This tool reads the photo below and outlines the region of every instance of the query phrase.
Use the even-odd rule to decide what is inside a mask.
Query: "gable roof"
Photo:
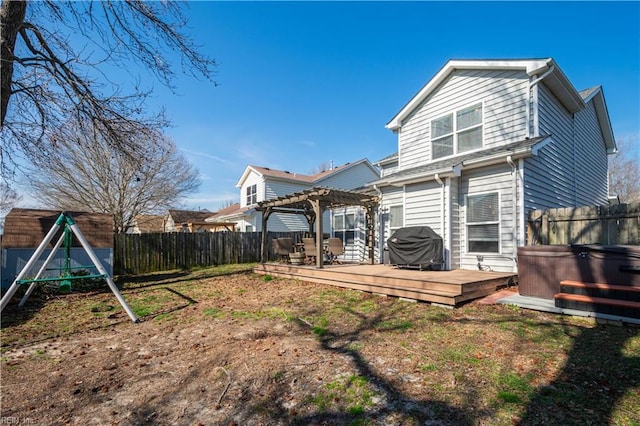
[[[206,218],[211,217],[212,213],[206,210],[202,211],[177,210],[173,209],[169,209],[168,213],[173,219],[175,224],[179,224],[191,222],[204,222]]]
[[[164,232],[164,217],[160,215],[150,215],[140,214],[135,217],[136,226],[141,233]]]
[[[14,208],[6,215],[4,232],[2,243],[2,248],[35,248],[40,245],[59,217],[62,212],[58,210],[47,210]],[[83,212],[73,212],[67,211],[81,231],[87,241],[92,248],[112,248],[114,240],[114,229],[113,218],[110,214]],[[58,230],[57,234],[52,241],[50,246],[54,245],[62,231]],[[73,247],[81,247],[80,243],[74,237]]]
[[[394,163],[397,163],[398,159],[398,151],[394,153],[389,155],[379,160],[375,163],[376,165],[381,166]]]
[[[595,109],[598,121],[608,153],[613,153],[617,152],[617,144],[616,144],[604,95],[603,88],[600,86],[596,86],[591,88],[583,90],[579,92],[585,103],[593,102]]]
[[[384,177],[375,182],[371,185],[385,185],[406,184],[416,181],[423,181],[425,177],[438,175],[443,176],[459,175],[459,171],[465,168],[469,168],[491,164],[495,164],[503,161],[510,156],[514,159],[527,156],[536,155],[537,151],[551,141],[550,136],[542,136],[534,138],[530,138],[515,142],[505,145],[448,158],[408,169],[402,170]]]
[[[241,207],[241,203],[234,203],[209,215],[205,222],[222,222],[227,221],[230,219],[237,218],[253,207]]]
[[[357,161],[328,169],[312,175],[300,174],[284,170],[271,169],[271,168],[252,165],[247,166],[243,174],[237,183],[235,187],[241,187],[243,183],[252,171],[264,177],[280,180],[284,180],[306,184],[317,184],[330,177],[343,172],[360,164],[365,164],[375,172],[378,173],[377,171],[366,158]]]
[[[402,125],[402,121],[406,118],[434,91],[443,83],[448,76],[457,70],[522,70],[532,77],[539,76],[570,113],[576,112],[584,106],[583,99],[560,69],[552,58],[540,59],[461,60],[457,59],[449,60],[426,84],[388,123],[385,127],[394,131],[399,129]]]

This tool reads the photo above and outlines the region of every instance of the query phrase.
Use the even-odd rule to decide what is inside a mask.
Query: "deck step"
[[[556,307],[608,314],[632,318],[640,318],[640,301],[634,301],[602,297],[595,297],[581,294],[561,293],[556,293],[554,297]]]
[[[253,271],[259,274],[268,274],[276,277],[298,279],[323,284],[410,299],[453,306],[491,294],[497,289],[509,285],[515,278],[515,274],[488,272],[476,272],[472,271],[461,274],[457,271],[402,271],[382,265],[373,266],[369,265],[341,265],[319,269],[308,267],[295,267],[290,265],[272,264],[259,264]]]
[[[564,280],[560,282],[560,292],[565,293],[574,294],[611,299],[640,302],[640,287],[599,283],[593,283],[569,280]]]

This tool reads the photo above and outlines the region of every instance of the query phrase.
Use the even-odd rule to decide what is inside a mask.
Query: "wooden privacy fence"
[[[561,208],[545,210],[537,210],[530,212],[528,220],[527,245],[533,245],[601,244],[606,245],[640,245],[640,203],[572,208]]]
[[[241,263],[259,262],[261,250],[261,232],[249,232],[245,233],[233,232],[205,232],[201,233],[160,233],[138,234],[116,234],[114,244],[114,275],[151,273],[152,272]],[[303,233],[282,233],[268,232],[269,255],[271,260],[271,242],[272,238],[291,237],[296,241],[300,240]]]

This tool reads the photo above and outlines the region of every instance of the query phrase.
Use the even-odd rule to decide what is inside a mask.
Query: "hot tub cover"
[[[441,266],[443,263],[443,242],[440,236],[428,226],[417,226],[413,227],[407,227],[396,230],[391,237],[387,240],[387,244],[389,255],[389,262],[394,265],[398,265],[413,266],[422,268],[426,267]]]

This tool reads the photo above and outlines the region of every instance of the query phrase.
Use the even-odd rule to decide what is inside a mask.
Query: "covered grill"
[[[393,234],[387,241],[387,245],[390,263],[399,267],[412,267],[421,269],[431,269],[438,270],[442,269],[443,259],[443,242],[441,237],[437,234],[428,226],[417,226],[413,227],[407,227],[396,230]]]

